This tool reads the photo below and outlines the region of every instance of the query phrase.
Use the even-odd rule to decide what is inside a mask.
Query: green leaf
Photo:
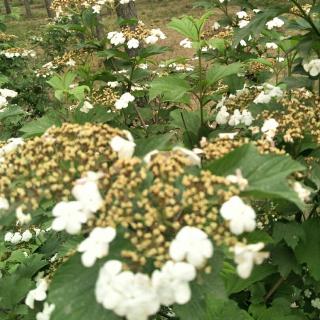
[[[226,65],[214,64],[208,71],[206,77],[206,81],[208,85],[211,85],[216,83],[220,80],[231,75],[236,74],[240,72],[242,68],[242,64],[240,63],[231,63],[233,64]]]
[[[272,258],[272,263],[278,267],[278,270],[282,277],[286,278],[289,275],[291,271],[295,272],[296,274],[300,274],[301,272],[301,267],[298,263],[296,258],[292,250],[289,248],[281,245],[276,247],[272,250],[271,260]]]
[[[188,92],[191,88],[188,82],[180,76],[176,75],[168,75],[170,76],[165,76],[158,78],[154,80],[150,83],[149,95],[151,100],[158,96],[161,96],[163,101],[188,103],[190,99]]]
[[[136,140],[136,144],[135,155],[141,157],[145,155],[149,152],[155,150],[163,150],[167,149],[170,145],[170,141],[171,141],[174,135],[174,133],[166,133],[168,134],[164,134],[156,136],[152,136],[148,138],[138,139]]]
[[[86,93],[90,91],[90,89],[89,87],[85,85],[80,85],[82,86],[78,86],[70,90],[70,94],[71,94],[79,101],[83,101],[85,97]]]
[[[293,202],[300,208],[304,208],[304,205],[301,201],[296,193],[289,186],[287,180],[288,175],[296,171],[300,171],[306,168],[296,161],[292,160],[289,156],[275,155],[270,154],[266,155],[260,155],[255,146],[251,144],[247,144],[231,152],[222,158],[211,162],[205,166],[214,173],[225,176],[234,173],[237,169],[241,169],[242,174],[249,182],[247,189],[242,194],[260,198],[267,198],[284,199]]]
[[[306,235],[302,225],[295,222],[285,223],[279,222],[274,225],[273,236],[273,237],[276,242],[280,242],[281,240],[285,241],[287,245],[293,249],[297,246],[300,240],[305,241],[306,239]]]
[[[283,5],[273,6],[256,15],[251,21],[245,28],[238,29],[236,33],[235,32],[235,36],[234,47],[238,46],[241,40],[247,40],[250,35],[256,36],[254,35],[256,35],[260,36],[262,32],[266,27],[266,23],[270,20],[271,20],[275,17],[277,17],[283,13],[287,12],[289,7],[288,5],[282,4]]]
[[[310,219],[303,223],[303,229],[305,233],[306,237],[304,241],[300,241],[295,250],[295,252],[297,259],[300,263],[306,263],[308,267],[310,273],[316,281],[320,281],[320,232],[319,233],[320,227],[320,219],[316,218],[314,219]]]
[[[25,297],[29,290],[31,290],[33,286],[33,282],[28,278],[21,278],[15,274],[0,279],[0,304],[2,308],[12,308],[18,303]]]
[[[31,137],[39,135],[41,135],[49,128],[54,125],[60,126],[59,125],[61,124],[59,120],[49,116],[50,115],[46,115],[41,118],[37,119],[26,124],[19,130],[24,134],[23,137]]]
[[[242,320],[253,320],[253,318],[244,310],[240,309],[240,308],[235,301],[229,299],[228,301],[216,299],[211,299],[211,300],[207,302],[209,306],[207,312],[207,314],[205,318],[207,320],[235,320],[233,319]]]
[[[170,28],[176,31],[193,41],[198,41],[198,35],[199,33],[192,17],[186,16],[180,19],[176,18],[173,18],[171,22],[168,25]]]
[[[26,113],[18,106],[11,106],[7,108],[6,107],[5,111],[1,112],[0,115],[0,121],[5,119],[8,118],[20,116],[24,115]]]
[[[233,294],[241,291],[245,289],[250,287],[253,284],[264,279],[274,273],[276,273],[276,268],[273,266],[269,264],[263,264],[261,265],[255,266],[250,277],[248,279],[244,279],[240,278],[237,274],[233,273],[225,273],[224,275],[226,288],[228,295]]]

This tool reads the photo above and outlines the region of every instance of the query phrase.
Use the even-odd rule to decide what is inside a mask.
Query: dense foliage
[[[167,27],[178,37],[183,56],[175,55],[176,48],[166,46],[167,37],[161,29],[149,27],[134,17],[118,20],[117,30],[101,24],[100,14],[105,10],[114,14],[123,6],[132,5],[132,1],[78,0],[53,0],[52,7],[57,15],[42,32],[42,37],[32,37],[32,47],[20,47],[15,36],[8,34],[4,22],[0,26],[0,319],[74,320],[99,319],[157,320],[172,319],[314,320],[320,318],[320,221],[319,212],[320,166],[320,2],[291,0],[282,4],[257,7],[247,0],[206,0],[194,2],[194,6],[203,10],[202,17],[185,16],[173,18]]]

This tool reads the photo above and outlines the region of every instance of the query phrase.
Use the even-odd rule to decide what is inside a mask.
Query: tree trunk
[[[118,0],[116,3],[116,11],[117,15],[119,18],[127,20],[132,19],[136,19],[138,18],[136,9],[135,2],[133,1],[131,1],[127,4],[120,4]]]
[[[11,12],[11,8],[10,5],[9,0],[4,0],[4,3],[6,14],[11,14],[12,10]]]
[[[54,17],[54,13],[52,9],[51,8],[51,2],[53,1],[49,0],[44,0],[47,13],[47,14],[49,18],[53,18]]]
[[[24,4],[26,12],[26,15],[29,19],[32,15],[30,5],[29,0],[24,0]]]

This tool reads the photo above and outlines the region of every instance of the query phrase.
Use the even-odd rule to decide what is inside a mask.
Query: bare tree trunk
[[[26,12],[26,16],[29,18],[31,18],[32,15],[30,5],[29,0],[24,0],[24,2],[23,0]]]
[[[11,8],[10,5],[9,0],[4,0],[4,3],[6,14],[11,14],[12,10],[11,12]]]
[[[131,1],[127,4],[120,4],[118,0],[116,3],[116,8],[117,16],[120,18],[127,20],[132,19],[136,19],[138,18],[136,9],[135,2],[133,1]]]
[[[51,2],[53,1],[49,0],[44,0],[47,13],[47,14],[49,18],[53,18],[54,17],[54,13],[52,9],[51,8]]]

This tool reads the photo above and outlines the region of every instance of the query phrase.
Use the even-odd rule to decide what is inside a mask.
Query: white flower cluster
[[[88,238],[81,242],[78,247],[78,251],[83,253],[81,258],[82,262],[85,267],[92,267],[94,264],[97,258],[102,258],[108,255],[109,251],[109,246],[110,242],[112,242],[116,235],[116,230],[111,227],[104,228],[96,227],[91,232]]]
[[[7,98],[13,98],[17,96],[17,92],[16,92],[12,90],[3,88],[2,90],[0,87],[0,112],[4,112],[5,111],[7,106],[9,102],[8,102]]]
[[[42,64],[41,71],[40,73],[37,69],[35,72],[36,76],[39,77],[47,78],[49,76],[53,75],[55,69],[59,68],[58,67],[57,65],[53,65],[55,64],[51,61],[47,63],[43,65]]]
[[[134,101],[135,99],[135,97],[128,92],[127,92],[123,94],[122,95],[115,103],[115,108],[118,110],[124,109],[128,107],[129,103]]]
[[[16,52],[4,50],[2,50],[1,52],[0,50],[0,55],[4,56],[9,59],[13,59],[19,57],[25,58],[26,57],[32,57],[32,58],[36,57],[36,52],[33,50],[23,50],[20,52],[16,51]]]
[[[251,125],[254,119],[250,111],[244,110],[242,112],[238,109],[234,110],[233,114],[231,116],[228,111],[226,106],[222,105],[219,110],[216,116],[216,122],[220,125],[228,124],[228,125],[232,126],[236,126],[240,124],[245,124],[243,125],[249,126]]]
[[[81,225],[86,222],[92,215],[100,209],[103,201],[96,182],[101,178],[101,174],[92,172],[88,172],[86,177],[83,178],[76,181],[75,185],[72,190],[72,193],[76,200],[67,202],[65,201],[59,202],[53,209],[53,215],[55,218],[52,223],[52,230],[59,231],[66,230],[67,233],[72,234],[77,234],[81,229]]]
[[[283,96],[283,92],[281,88],[266,83],[265,85],[264,83],[264,91],[260,92],[260,94],[255,98],[253,102],[256,104],[257,104],[264,103],[262,104],[271,103],[269,102],[273,99],[271,98],[280,98]]]
[[[252,271],[255,264],[260,265],[266,258],[270,257],[268,252],[260,252],[260,250],[264,248],[264,243],[260,242],[259,243],[246,245],[242,243],[238,243],[230,250],[234,252],[234,259],[237,266],[237,272],[240,277],[244,279],[248,278],[251,274]]]
[[[230,223],[229,227],[231,232],[236,235],[240,235],[244,232],[251,232],[255,229],[256,225],[256,213],[252,207],[245,204],[240,197],[234,196],[224,203],[220,209],[220,213],[222,217]]]
[[[284,25],[284,21],[281,19],[277,17],[275,17],[275,18],[267,22],[266,25],[268,30],[272,30],[274,28],[280,28]]]
[[[191,298],[191,290],[188,283],[196,278],[196,268],[202,268],[207,260],[213,255],[213,245],[204,232],[194,227],[184,227],[179,232],[170,247],[170,256],[173,260],[165,263],[161,270],[155,270],[151,276],[139,273],[135,274],[130,271],[123,271],[121,262],[116,260],[108,261],[100,270],[99,276],[96,285],[95,293],[97,302],[102,304],[107,310],[113,310],[116,314],[129,320],[147,320],[149,316],[153,315],[159,310],[161,305],[169,306],[175,303],[184,304],[188,302]]]
[[[134,143],[134,139],[129,131],[124,130],[125,134],[127,135],[127,139],[125,139],[119,136],[116,136],[111,139],[110,144],[112,150],[118,154],[119,159],[125,159],[130,158],[133,156],[135,149],[136,144]]]
[[[115,31],[113,31],[108,33],[107,37],[111,44],[116,46],[121,45],[126,43],[126,44],[129,49],[137,48],[140,46],[140,42],[137,38],[132,38],[127,41],[127,40],[125,36],[122,32]],[[143,41],[147,44],[153,44],[157,43],[160,39],[162,40],[166,39],[166,35],[159,29],[150,29],[150,34],[143,39]]]
[[[312,77],[315,77],[319,75],[320,73],[320,59],[314,59],[308,62],[303,63],[304,70],[309,73]]]
[[[14,232],[8,232],[5,234],[4,241],[6,242],[10,242],[10,243],[15,245],[20,243],[23,242],[29,242],[32,238],[33,236],[30,230],[26,230],[22,233],[18,232],[12,233]]]

